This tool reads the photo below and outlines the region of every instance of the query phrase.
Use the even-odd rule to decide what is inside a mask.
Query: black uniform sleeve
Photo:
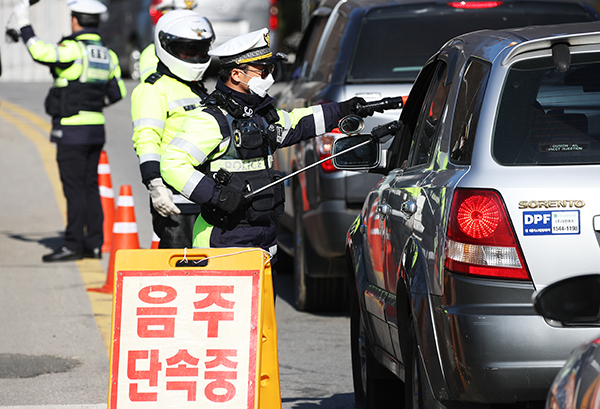
[[[340,115],[338,104],[334,102],[320,105],[313,107],[314,113],[301,117],[295,125],[293,122],[295,109],[289,113],[285,113],[284,117],[288,114],[291,121],[291,128],[287,129],[285,123],[281,142],[279,143],[279,147],[284,147],[293,145],[303,140],[309,139],[334,129],[337,125]]]
[[[112,104],[122,99],[123,98],[117,79],[113,77],[108,83],[107,86],[106,95],[108,99],[109,103],[108,105]]]

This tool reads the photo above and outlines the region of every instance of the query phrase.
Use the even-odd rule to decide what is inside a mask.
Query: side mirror
[[[380,156],[381,152],[379,143],[369,135],[353,135],[339,138],[334,142],[332,150],[332,163],[337,169],[344,170],[365,170],[377,167],[380,161]]]
[[[351,135],[359,133],[363,130],[365,125],[363,119],[356,115],[348,115],[339,120],[338,125],[339,130],[346,135]]]
[[[595,274],[593,275],[585,275],[573,277],[559,281],[550,285],[543,289],[538,293],[534,295],[534,308],[538,313],[546,318],[566,323],[575,324],[600,324],[600,275]]]

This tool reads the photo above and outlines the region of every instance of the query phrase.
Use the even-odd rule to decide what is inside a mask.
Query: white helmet
[[[160,61],[167,66],[172,73],[185,81],[199,81],[210,64],[210,57],[208,53],[215,38],[214,32],[209,20],[190,10],[174,10],[164,15],[158,22],[155,28],[154,39],[156,54]]]
[[[169,11],[174,10],[185,9],[192,10],[197,7],[197,0],[152,0],[149,12],[152,19],[154,26],[162,16]]]

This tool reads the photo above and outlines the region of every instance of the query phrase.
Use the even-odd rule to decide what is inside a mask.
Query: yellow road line
[[[112,310],[113,298],[112,294],[108,294],[95,292],[87,292],[90,300],[95,320],[103,339],[107,353],[110,354],[110,347],[112,336]],[[107,274],[100,261],[96,259],[85,259],[75,261],[81,273],[84,284],[86,288],[101,288],[105,283]]]
[[[38,151],[54,192],[55,198],[64,221],[66,225],[66,201],[63,194],[56,158],[56,150],[54,144],[47,139],[51,129],[50,123],[36,114],[8,101],[0,100],[0,118],[14,126],[21,133],[34,143]],[[88,292],[95,320],[101,333],[107,352],[110,353],[112,307],[112,294],[107,294],[92,292]],[[106,273],[99,259],[83,259],[76,262],[86,288],[102,287],[105,283]]]
[[[47,174],[48,174],[57,202],[64,223],[66,223],[66,202],[63,195],[58,168],[55,161],[56,153],[55,146],[49,142],[48,136],[50,133],[51,127],[49,123],[33,113],[7,101],[0,100],[0,118],[11,124],[35,144],[38,150]]]

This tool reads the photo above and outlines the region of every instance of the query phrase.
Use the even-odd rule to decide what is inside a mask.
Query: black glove
[[[358,97],[354,97],[350,99],[345,101],[339,102],[338,103],[341,118],[351,114],[356,114],[362,107],[367,102],[362,98]]]
[[[354,97],[346,101],[339,102],[338,104],[340,111],[340,118],[344,117],[351,114],[357,115],[364,118],[365,117],[373,115],[375,111],[379,112],[383,112],[382,108],[377,109],[371,108],[366,108],[363,106],[368,104],[363,98],[359,97]]]
[[[219,196],[216,203],[216,207],[221,210],[227,213],[234,213],[243,204],[244,200],[244,193],[238,189],[233,188],[229,186],[221,186]]]

